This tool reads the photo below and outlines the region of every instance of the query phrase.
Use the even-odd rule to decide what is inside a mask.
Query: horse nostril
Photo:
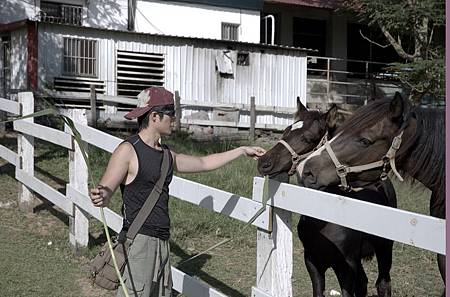
[[[266,169],[271,167],[271,165],[272,165],[270,160],[266,160],[262,165],[262,167]]]
[[[304,169],[302,176],[303,180],[307,181],[309,184],[313,184],[316,183],[317,179],[316,177],[311,170],[307,169],[306,170]]]

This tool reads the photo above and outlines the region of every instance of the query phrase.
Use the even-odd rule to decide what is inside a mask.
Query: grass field
[[[114,294],[91,287],[86,277],[88,264],[105,239],[99,222],[91,220],[91,241],[89,249],[83,257],[74,257],[68,244],[68,218],[49,203],[38,200],[33,214],[25,214],[17,210],[17,189],[19,185],[14,179],[14,167],[0,159],[0,187],[2,191],[0,198],[0,265],[2,273],[0,280],[1,296],[114,296]],[[171,234],[172,264],[182,270],[207,282],[230,296],[249,296],[255,282],[256,264],[256,229],[251,227],[240,233],[243,224],[224,216],[215,214],[177,199],[171,199],[170,206],[172,225]],[[397,242],[394,246],[394,261],[392,271],[393,296],[438,296],[444,288],[437,269],[435,255]],[[181,177],[251,198],[252,178],[257,174],[255,161],[248,158],[241,158],[221,169],[203,174],[176,174]],[[36,141],[35,175],[63,192],[68,179],[68,153],[55,146]],[[427,214],[429,193],[418,186],[413,186],[409,183],[400,184],[395,182],[400,208]],[[237,146],[231,142],[217,142],[199,143],[183,136],[165,140],[177,152],[202,155],[225,150]],[[309,277],[304,266],[302,248],[294,230],[294,296],[311,296],[312,292]],[[92,147],[90,153],[94,179],[98,181],[110,155]],[[232,237],[233,241],[182,265],[178,263],[224,239]],[[369,296],[376,295],[374,284],[376,277],[376,261],[364,263],[369,279]],[[327,275],[327,291],[339,288],[331,270]],[[0,138],[1,144],[14,148],[16,140],[12,137]],[[119,211],[121,200],[116,193],[111,206],[114,210]],[[298,218],[296,214],[293,226],[295,231]]]

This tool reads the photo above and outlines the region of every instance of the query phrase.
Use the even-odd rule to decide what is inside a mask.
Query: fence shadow
[[[225,294],[230,296],[239,297],[244,297],[247,295],[244,295],[235,289],[229,286],[223,282],[203,271],[202,270],[203,267],[210,258],[211,260],[211,256],[207,254],[200,255],[200,256],[190,261],[183,263],[182,262],[195,255],[186,253],[177,243],[170,241],[171,248],[171,252],[181,258],[181,265],[174,265],[175,267],[192,276],[197,276],[210,285],[210,286],[218,289]]]

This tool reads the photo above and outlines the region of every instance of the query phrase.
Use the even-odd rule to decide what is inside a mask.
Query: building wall
[[[192,101],[226,103],[250,103],[250,96],[255,96],[256,105],[287,107],[296,107],[296,97],[300,96],[304,102],[306,95],[306,58],[305,53],[297,50],[277,49],[262,49],[258,46],[197,39],[176,38],[172,37],[84,29],[81,31],[73,27],[44,24],[40,27],[39,46],[39,52],[44,54],[39,55],[40,75],[42,81],[52,82],[54,77],[60,75],[62,62],[62,40],[64,36],[74,36],[97,39],[99,43],[99,79],[106,81],[107,95],[116,95],[116,50],[123,50],[145,53],[163,53],[165,58],[165,75],[164,86],[171,91],[179,91],[182,101]],[[217,74],[215,58],[229,46],[232,46],[231,52],[233,61],[234,78],[224,78]],[[286,124],[291,122],[291,118],[276,118],[271,115],[263,115],[257,118],[260,123]],[[250,57],[250,66],[237,66],[235,57],[238,51],[248,52]],[[242,116],[241,121],[249,121],[248,116]]]
[[[232,8],[227,8],[197,4],[157,1],[152,0],[150,1],[137,1],[136,22],[136,31],[141,32],[167,35],[197,37],[204,38],[221,39],[221,22],[239,24],[239,41],[259,43],[260,31],[260,11],[243,10]]]
[[[329,9],[323,9],[297,6],[277,5],[266,5],[264,8],[264,13],[275,14],[280,17],[280,28],[276,29],[276,31],[280,36],[275,39],[280,41],[280,45],[293,46],[293,18],[297,17],[310,19],[323,20],[327,22],[327,39],[326,56],[333,57],[346,58],[347,54],[347,16]]]
[[[135,31],[138,32],[191,37],[221,39],[221,22],[239,24],[238,37],[239,41],[259,43],[260,33],[260,11],[215,6],[182,2],[147,0],[136,0],[136,12]],[[57,0],[58,3],[78,5],[83,5],[82,21],[83,26],[114,30],[128,30],[128,0]],[[1,0],[0,5],[0,23],[8,23],[25,19],[37,19],[40,9],[41,0]]]
[[[37,14],[38,14],[39,10],[35,6],[35,0],[0,0],[0,23],[8,23],[22,20],[27,19],[34,19]]]
[[[88,3],[88,6],[84,8],[83,19],[83,26],[98,28],[108,29],[113,30],[128,30],[128,0],[91,0],[83,3]]]
[[[27,58],[28,54],[27,45],[27,28],[22,29],[18,30],[11,33],[11,90],[18,90],[22,91],[27,89]]]

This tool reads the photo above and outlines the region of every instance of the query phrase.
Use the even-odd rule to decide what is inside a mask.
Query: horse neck
[[[440,115],[436,111],[437,118],[428,116],[423,118],[418,115],[417,123],[413,131],[409,131],[405,130],[406,138],[404,142],[404,148],[400,149],[398,158],[399,168],[420,182],[433,192],[432,200],[430,205],[433,213],[433,204],[435,208],[441,208],[445,201],[445,130],[441,121]],[[436,121],[432,123],[424,121]]]

